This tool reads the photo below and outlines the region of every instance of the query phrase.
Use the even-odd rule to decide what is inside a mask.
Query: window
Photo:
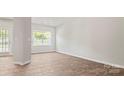
[[[51,32],[45,32],[37,31],[33,31],[32,35],[33,34],[32,36],[33,46],[42,46],[47,45],[45,46],[51,45]]]
[[[0,52],[9,52],[9,34],[7,29],[3,27],[0,27]]]

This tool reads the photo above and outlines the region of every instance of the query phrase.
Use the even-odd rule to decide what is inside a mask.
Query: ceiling
[[[32,17],[32,23],[35,24],[40,24],[44,26],[56,27],[65,23],[65,21],[66,23],[68,19],[71,19],[67,17]],[[11,21],[15,18],[13,17],[0,17],[0,20],[5,20],[3,21],[7,20],[11,20]]]
[[[47,26],[56,27],[62,24],[66,21],[67,18],[57,17],[32,17],[32,23],[46,25]]]

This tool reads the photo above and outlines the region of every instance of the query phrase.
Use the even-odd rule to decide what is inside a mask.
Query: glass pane
[[[2,27],[0,27],[0,52],[9,52],[9,35],[8,30]]]
[[[33,46],[38,46],[47,45],[51,45],[51,32],[44,32],[37,31],[33,32],[32,38],[33,42]]]

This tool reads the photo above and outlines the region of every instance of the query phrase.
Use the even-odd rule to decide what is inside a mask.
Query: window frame
[[[11,33],[10,32],[12,31],[9,31],[10,29],[10,27],[2,25],[0,25],[0,30],[2,28],[6,29],[7,32],[8,30],[8,51],[7,50],[3,51],[0,51],[0,54],[6,53],[10,53],[11,51],[11,35],[10,37]],[[4,47],[4,46],[3,45],[3,47]],[[5,46],[5,48],[6,48],[6,47]]]
[[[51,31],[46,31],[36,30],[32,30],[32,47],[41,47],[46,46],[44,47],[49,46],[51,46],[52,39],[52,35]],[[33,36],[34,38],[33,33],[35,32],[39,32],[44,33],[49,32],[50,34],[50,45],[48,42],[48,45],[40,44],[42,45],[34,45],[34,41]]]

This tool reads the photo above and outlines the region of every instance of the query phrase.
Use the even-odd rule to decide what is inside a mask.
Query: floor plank
[[[113,67],[106,65],[90,61],[75,57],[59,53],[55,52],[50,52],[52,53],[33,54],[32,57],[32,63],[24,66],[21,66],[13,64],[13,57],[0,57],[0,75],[3,76],[123,76],[124,74],[124,69]]]

